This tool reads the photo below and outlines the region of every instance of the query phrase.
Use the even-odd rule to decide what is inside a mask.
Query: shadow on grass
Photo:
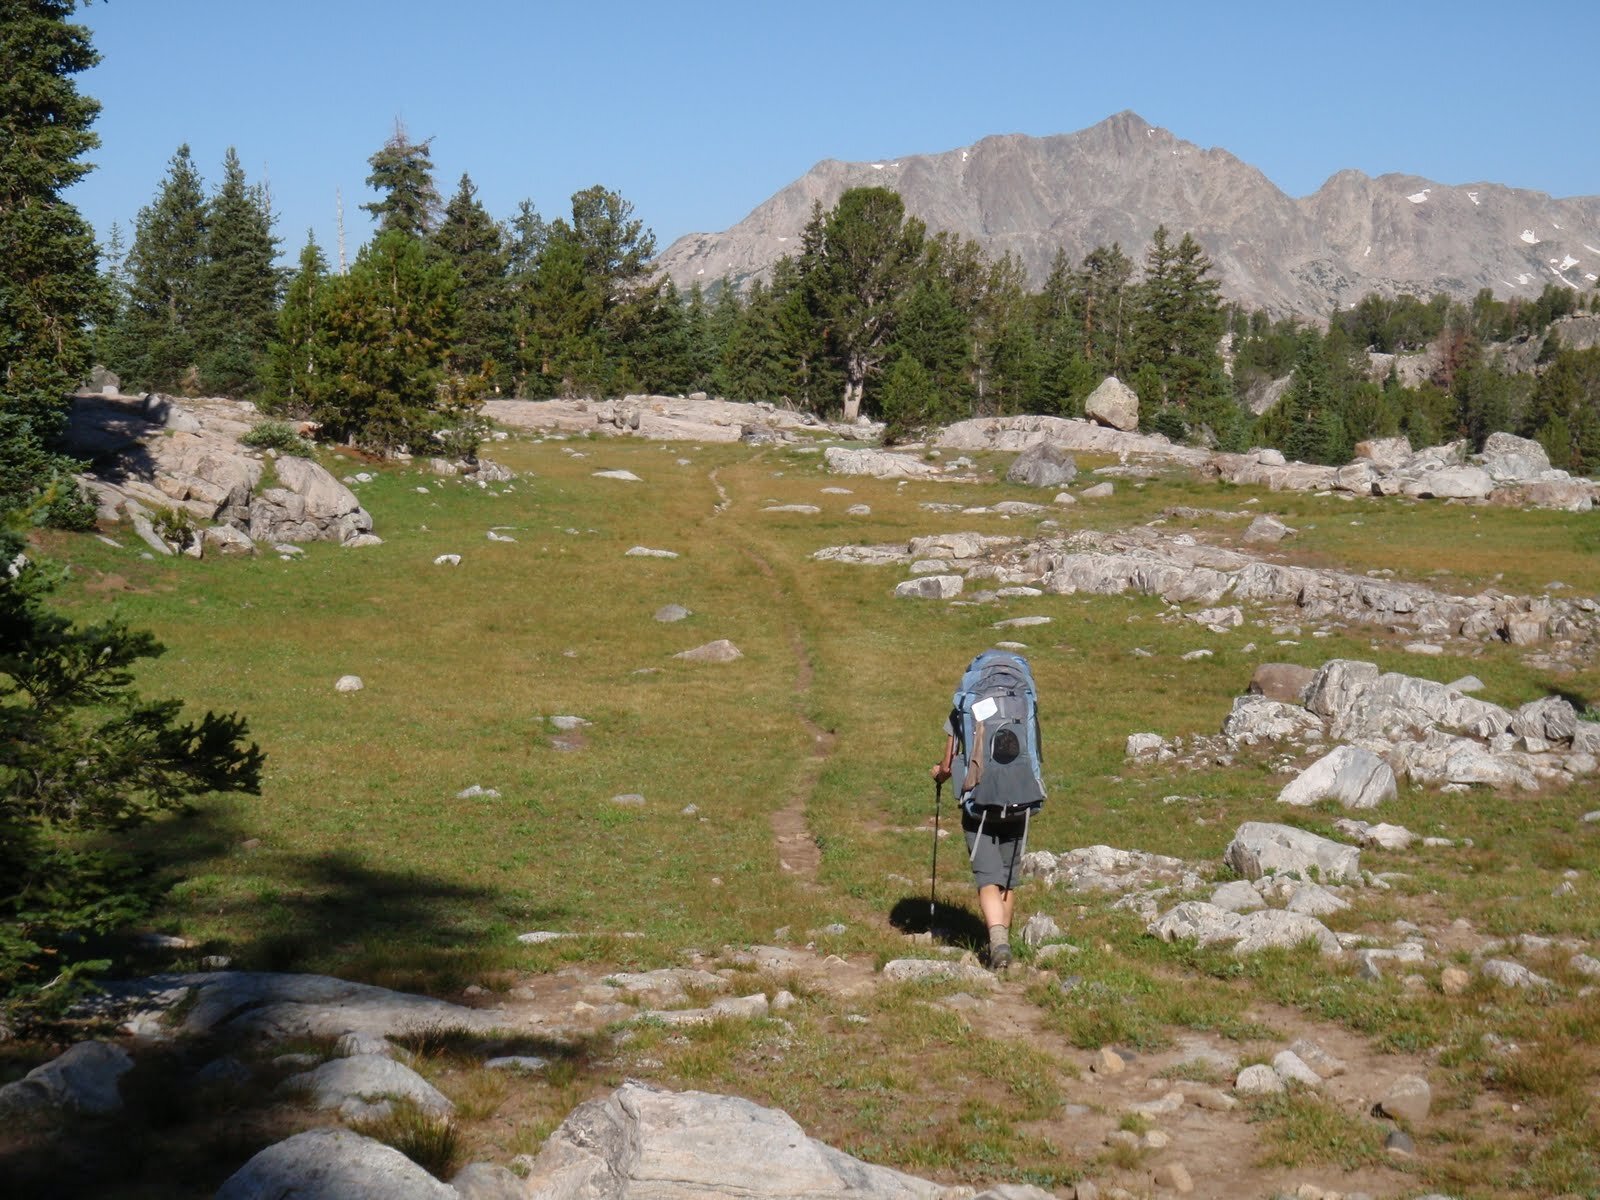
[[[505,931],[512,919],[555,924],[565,915],[559,908],[506,913],[506,899],[487,889],[430,878],[422,872],[384,870],[348,850],[313,856],[250,848],[225,811],[201,810],[124,835],[122,847],[146,871],[151,896],[202,876],[228,878],[229,864],[258,880],[267,900],[250,891],[225,893],[238,923],[214,943],[164,951],[129,933],[82,944],[82,957],[108,957],[111,978],[131,978],[164,971],[194,971],[207,954],[224,951],[231,969],[321,973],[402,990],[445,994],[516,964],[519,949]],[[208,1197],[256,1151],[325,1120],[300,1100],[286,1101],[283,1083],[332,1055],[333,1038],[298,1037],[285,1044],[222,1028],[191,1036],[171,1025],[160,1038],[129,1045],[135,1065],[118,1082],[123,1111],[103,1117],[57,1115],[12,1119],[0,1129],[0,1195],[42,1198],[92,1196],[116,1200],[184,1200]],[[534,1056],[546,1060],[542,1082],[588,1076],[596,1049],[592,1037],[557,1038],[515,1031],[475,1031],[443,1025],[391,1038],[406,1056],[465,1082],[492,1056]],[[0,1083],[87,1037],[121,1039],[117,1029],[76,1019],[30,1029],[26,1045],[14,1041],[0,1060]],[[191,904],[214,921],[217,898],[198,895],[167,909]]]
[[[934,943],[975,950],[987,947],[987,931],[980,917],[969,909],[936,901],[931,907],[928,897],[905,897],[895,903],[888,917],[894,928],[904,933],[918,934],[931,932]]]

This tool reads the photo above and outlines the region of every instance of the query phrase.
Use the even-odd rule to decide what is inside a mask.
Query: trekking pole
[[[939,837],[940,814],[942,799],[942,780],[936,778],[936,814],[933,838],[932,861],[932,868],[930,886],[930,933],[935,915],[935,904],[937,869],[937,857]]]

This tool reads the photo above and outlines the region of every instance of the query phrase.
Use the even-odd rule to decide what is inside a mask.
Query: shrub
[[[269,449],[303,455],[311,453],[313,449],[311,442],[301,436],[291,424],[282,420],[268,419],[258,423],[240,439],[242,444],[256,449]]]

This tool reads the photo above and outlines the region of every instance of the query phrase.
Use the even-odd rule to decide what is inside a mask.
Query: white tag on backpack
[[[973,705],[972,714],[978,721],[984,721],[995,715],[999,707],[993,698],[985,697]]]

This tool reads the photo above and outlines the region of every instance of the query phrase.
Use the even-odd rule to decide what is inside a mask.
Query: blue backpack
[[[978,655],[968,666],[953,697],[950,726],[958,742],[951,767],[959,802],[974,816],[1004,820],[1029,815],[1041,806],[1046,797],[1042,774],[1042,760],[1036,689],[1028,661],[1021,655],[993,648]]]

